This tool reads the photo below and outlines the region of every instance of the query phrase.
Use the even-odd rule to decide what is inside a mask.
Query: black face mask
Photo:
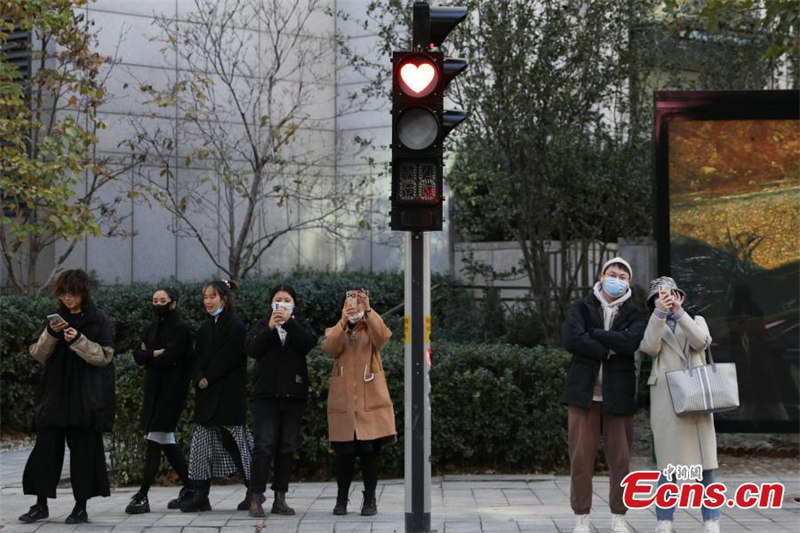
[[[163,319],[167,317],[172,313],[173,309],[171,309],[171,304],[166,304],[164,305],[152,305],[153,311],[155,316],[159,319]]]

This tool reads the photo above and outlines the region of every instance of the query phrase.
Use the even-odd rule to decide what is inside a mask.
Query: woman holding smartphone
[[[141,430],[146,433],[147,444],[143,479],[140,489],[132,498],[125,510],[129,515],[150,512],[148,493],[158,471],[162,451],[184,484],[178,498],[168,502],[168,508],[177,509],[188,497],[188,469],[184,456],[176,444],[175,430],[185,405],[188,390],[189,374],[192,352],[191,336],[188,326],[181,320],[178,310],[179,293],[174,288],[163,287],[155,290],[152,296],[152,308],[154,320],[144,328],[139,346],[134,350],[134,360],[146,370],[145,390],[140,423]]]
[[[688,357],[690,366],[694,367],[706,364],[705,350],[710,346],[711,338],[707,324],[701,316],[690,316],[683,307],[687,297],[670,276],[651,280],[647,303],[651,313],[639,350],[653,358],[652,370],[647,383],[650,387],[650,414],[657,465],[662,472],[670,465],[691,467],[702,464],[702,484],[707,486],[715,481],[715,471],[718,467],[716,434],[712,414],[678,418],[674,411],[666,377],[668,371],[685,369]],[[656,506],[657,533],[671,533],[675,507],[665,508]],[[702,506],[703,533],[718,533],[720,529],[720,511]],[[658,485],[670,481],[680,484],[681,480],[668,480],[662,473]]]
[[[37,496],[37,503],[18,519],[26,524],[49,517],[47,498],[55,498],[63,463],[65,441],[70,449],[70,476],[75,505],[65,522],[69,525],[88,522],[86,506],[89,497],[110,495],[102,432],[112,430],[115,414],[114,365],[114,333],[112,324],[105,313],[94,305],[91,298],[89,277],[84,270],[67,270],[59,275],[53,286],[53,295],[61,302],[57,312],[49,315],[37,342],[28,348],[31,356],[44,365],[37,396],[36,415],[36,442],[25,466],[23,477],[23,493]]]
[[[334,358],[327,405],[329,436],[334,453],[338,492],[333,514],[342,515],[347,513],[348,496],[353,475],[356,456],[360,458],[364,487],[364,495],[361,514],[368,517],[377,513],[376,491],[380,449],[383,444],[396,442],[395,417],[379,352],[392,335],[380,316],[370,306],[369,293],[364,289],[348,291],[345,296],[340,321],[326,330],[322,348]]]
[[[279,284],[270,291],[270,315],[258,322],[248,336],[247,345],[247,354],[256,360],[253,376],[251,405],[255,429],[255,441],[250,489],[249,515],[255,517],[265,516],[262,504],[269,470],[274,460],[274,479],[271,489],[275,492],[271,513],[294,516],[294,511],[285,501],[292,465],[292,455],[299,442],[300,428],[308,397],[308,373],[306,355],[316,344],[317,339],[309,325],[298,315],[296,294],[293,288],[286,284]]]
[[[210,511],[211,507],[208,497],[212,478],[227,478],[239,471],[247,485],[250,479],[252,438],[246,427],[246,381],[245,326],[234,311],[233,292],[239,289],[234,281],[222,280],[208,283],[203,287],[203,303],[209,316],[197,331],[192,383],[196,387],[194,425],[190,453],[189,476],[192,492],[190,498],[180,506],[182,512]],[[246,498],[237,506],[238,510],[247,510],[250,501]]]

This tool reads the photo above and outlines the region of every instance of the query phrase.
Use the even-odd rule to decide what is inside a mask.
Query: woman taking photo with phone
[[[18,519],[26,524],[49,517],[47,498],[55,498],[63,463],[65,441],[70,449],[70,476],[75,505],[65,522],[69,525],[88,522],[86,504],[89,497],[110,496],[102,433],[113,428],[115,408],[114,371],[113,365],[114,343],[113,325],[105,314],[93,304],[90,294],[90,279],[84,270],[67,270],[59,275],[53,286],[53,295],[61,302],[57,312],[49,315],[37,342],[29,347],[30,355],[44,365],[37,396],[36,415],[36,441],[25,467],[23,477],[23,493],[37,496],[37,503]]]
[[[150,512],[148,493],[158,471],[162,451],[184,484],[178,498],[168,502],[168,508],[177,509],[188,498],[188,469],[184,456],[176,444],[175,431],[186,401],[192,352],[191,336],[188,326],[183,323],[178,312],[179,293],[170,286],[156,289],[152,296],[152,311],[155,319],[143,329],[140,343],[133,353],[135,361],[146,370],[145,388],[140,425],[142,431],[146,433],[146,453],[143,477],[140,489],[132,498],[125,510],[127,514],[137,514]]]
[[[268,316],[258,322],[248,336],[247,345],[247,354],[257,361],[253,374],[251,406],[255,431],[255,441],[250,488],[249,515],[255,517],[265,516],[262,506],[268,473],[274,460],[274,480],[271,488],[275,492],[271,513],[294,516],[294,511],[285,501],[292,465],[292,455],[298,444],[301,424],[308,396],[308,373],[306,359],[308,353],[316,344],[317,339],[309,325],[298,315],[296,293],[291,286],[282,283],[271,290],[269,299],[270,307]]]
[[[334,358],[329,388],[327,410],[330,442],[335,454],[335,465],[338,489],[336,504],[333,513],[337,515],[347,514],[348,494],[353,475],[356,455],[360,458],[364,487],[364,495],[361,514],[365,516],[375,515],[377,511],[376,491],[381,445],[396,442],[395,417],[379,352],[392,335],[377,312],[371,309],[368,291],[361,289],[348,291],[345,296],[340,321],[326,330],[322,348]]]
[[[667,381],[667,372],[686,368],[687,361],[692,368],[706,364],[705,350],[710,346],[711,338],[707,324],[701,316],[690,316],[683,307],[687,297],[670,276],[651,280],[647,303],[651,313],[639,350],[653,358],[652,369],[647,383],[650,387],[650,415],[657,466],[662,472],[670,465],[691,467],[702,464],[702,484],[706,486],[714,482],[717,466],[717,446],[713,414],[679,417],[675,413]],[[718,533],[720,529],[720,509],[709,509],[703,506],[701,510],[704,533]],[[671,533],[675,508],[664,508],[656,506],[657,533]],[[658,482],[659,486],[669,480],[679,484],[682,480],[668,479],[662,474]]]
[[[197,331],[192,383],[196,387],[194,425],[190,453],[189,476],[192,493],[189,499],[181,504],[181,512],[210,511],[211,507],[208,497],[212,478],[228,478],[237,472],[241,474],[247,486],[250,478],[252,438],[246,427],[246,383],[245,326],[234,311],[233,292],[239,289],[234,281],[222,280],[206,284],[203,288],[203,303],[209,316]],[[238,510],[247,510],[250,501],[246,498],[237,506]]]

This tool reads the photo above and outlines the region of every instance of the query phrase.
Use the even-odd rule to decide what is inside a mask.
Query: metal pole
[[[430,343],[430,235],[424,232],[406,232],[405,247],[405,341],[405,532],[410,533],[429,533],[431,528],[430,409],[429,397],[430,385],[429,375],[430,365],[429,351]]]

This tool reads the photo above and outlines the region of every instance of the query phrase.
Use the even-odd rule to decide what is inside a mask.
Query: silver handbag
[[[693,416],[733,410],[739,407],[739,398],[736,368],[735,363],[714,363],[711,355],[710,346],[706,351],[708,364],[690,368],[691,353],[687,355],[686,368],[666,372],[667,383],[674,410],[677,416]]]

